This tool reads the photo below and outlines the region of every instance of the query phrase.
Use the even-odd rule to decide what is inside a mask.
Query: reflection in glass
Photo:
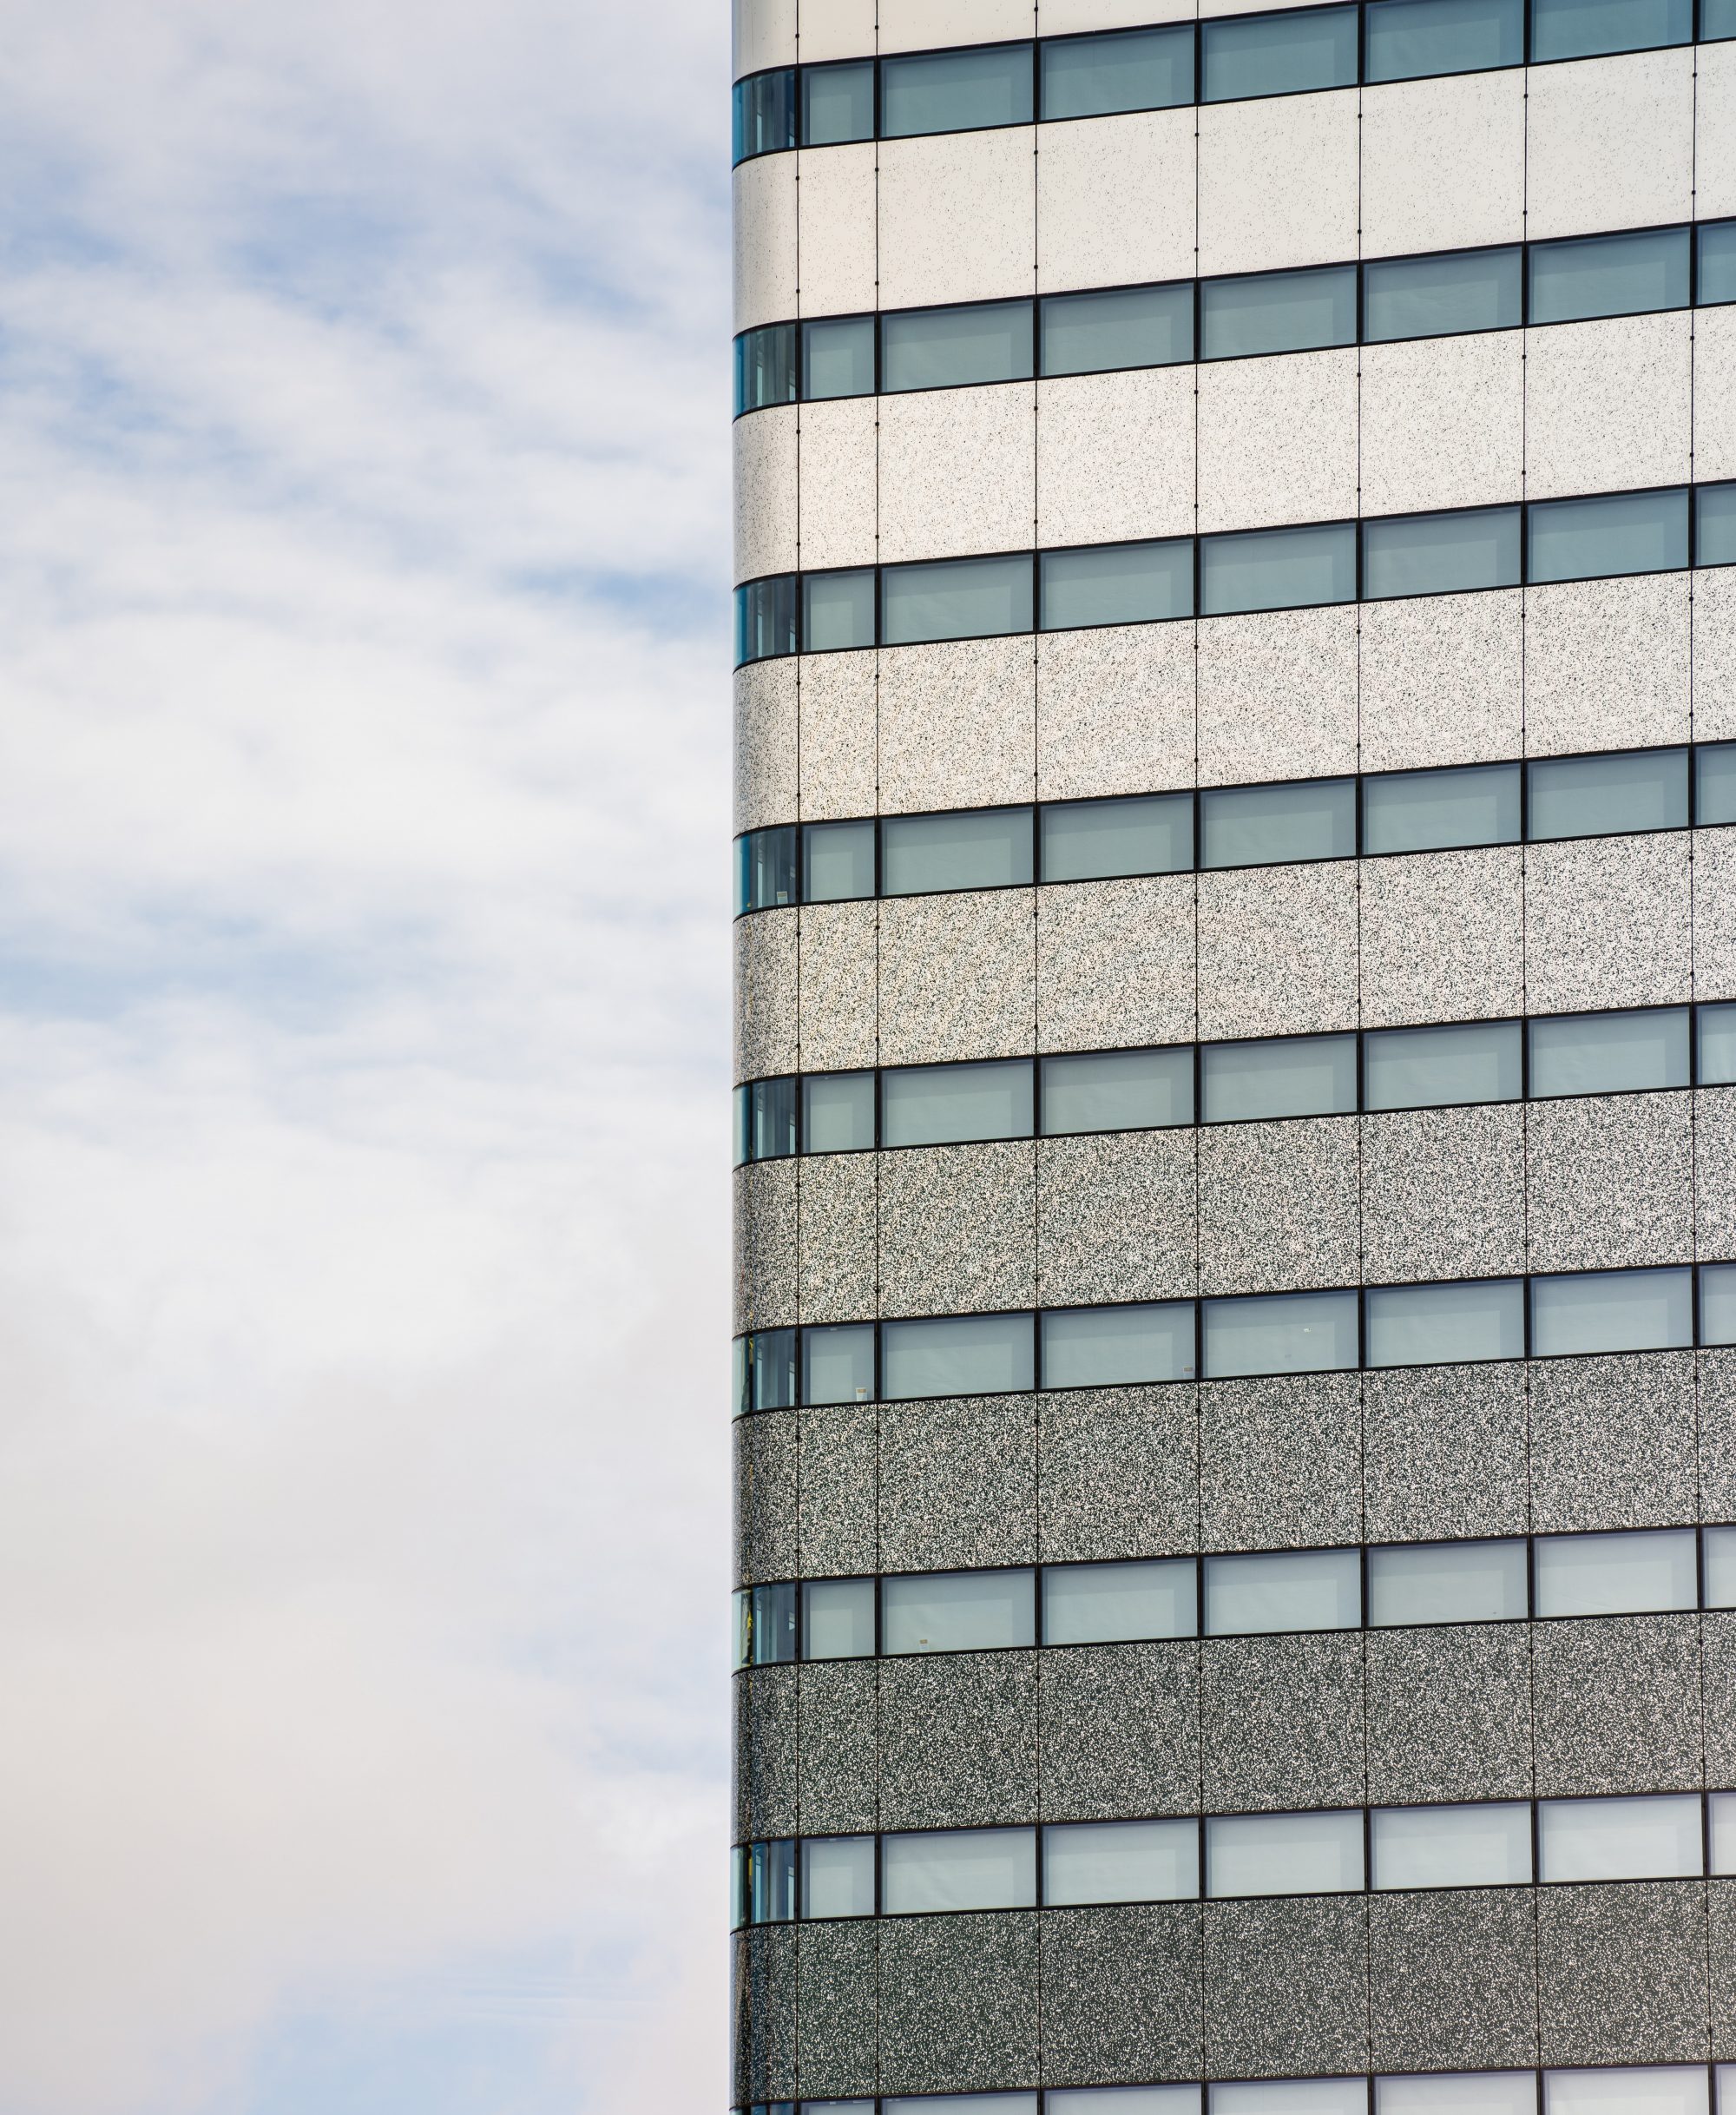
[[[1603,756],[1570,756],[1535,760],[1528,764],[1529,833],[1533,841],[1686,827],[1688,820],[1688,752],[1683,748]]]
[[[1033,629],[1033,567],[1029,557],[1015,556],[935,562],[887,567],[882,572],[882,642],[891,645],[1013,634]]]
[[[1046,1058],[1040,1060],[1042,1090],[1041,1129],[1045,1136],[1188,1124],[1194,1120],[1193,1051],[1184,1047]]]
[[[1410,852],[1517,842],[1520,834],[1521,772],[1518,764],[1497,764],[1453,769],[1435,769],[1371,775],[1363,781],[1364,851],[1369,854]]]
[[[1202,25],[1203,102],[1354,86],[1357,79],[1357,9],[1339,6],[1207,22]]]
[[[892,57],[881,61],[882,136],[885,138],[1031,123],[1034,115],[1033,49],[1029,43]]]
[[[1700,1341],[1706,1346],[1736,1343],[1736,1264],[1701,1265],[1700,1272]]]
[[[1516,586],[1520,579],[1520,511],[1516,506],[1463,511],[1441,514],[1366,521],[1364,525],[1364,596],[1369,600]]]
[[[1534,583],[1625,576],[1684,568],[1688,561],[1687,494],[1684,489],[1667,491],[1533,503],[1529,511],[1528,579]]]
[[[1210,1300],[1204,1303],[1205,1372],[1207,1377],[1346,1369],[1358,1366],[1358,1295],[1353,1292],[1326,1292]]]
[[[1695,1607],[1698,1598],[1696,1536],[1692,1528],[1585,1535],[1538,1537],[1534,1543],[1536,1614],[1540,1617],[1588,1616],[1683,1610]]]
[[[1680,228],[1597,236],[1534,245],[1529,253],[1530,322],[1535,325],[1667,311],[1688,306],[1691,230]]]
[[[1375,2082],[1375,2115],[1536,2115],[1536,2081],[1532,2071],[1470,2073],[1445,2073],[1378,2078]]]
[[[1703,2065],[1687,2066],[1545,2071],[1542,2074],[1544,2115],[1706,2115],[1707,2103],[1706,2076]]]
[[[1193,549],[1188,539],[1174,540],[1043,552],[1040,556],[1040,628],[1049,631],[1115,623],[1155,622],[1193,614]]]
[[[1018,300],[886,313],[881,319],[882,389],[887,393],[1028,379],[1032,372],[1033,313],[1030,301]]]
[[[1027,1313],[886,1322],[882,1327],[883,1391],[888,1400],[1026,1390],[1034,1385],[1034,1318]]]
[[[1736,1526],[1708,1526],[1702,1531],[1704,1579],[1704,1604],[1709,1608],[1736,1608]]]
[[[802,396],[808,400],[826,400],[873,393],[875,386],[875,324],[872,316],[812,320],[803,323]]]
[[[874,1076],[870,1072],[807,1075],[803,1083],[803,1148],[806,1153],[869,1150],[875,1143]]]
[[[1522,321],[1522,251],[1518,247],[1371,261],[1364,268],[1364,335],[1370,343],[1514,327]],[[1440,0],[1384,0],[1384,4],[1438,4]],[[1371,6],[1369,16],[1371,32],[1378,9]]]
[[[1282,1038],[1253,1043],[1207,1045],[1201,1051],[1203,1121],[1212,1123],[1351,1112],[1356,1109],[1356,1038],[1352,1035]]]
[[[1210,2115],[1365,2115],[1365,2086],[1359,2079],[1335,2079],[1254,2080],[1213,2085],[1210,2089]]]
[[[1736,300],[1736,221],[1701,224],[1697,232],[1699,249],[1696,299],[1700,306],[1719,305]],[[1733,31],[1736,31],[1736,20],[1733,20]]]
[[[1736,743],[1701,744],[1695,752],[1695,820],[1703,827],[1736,822]],[[1736,497],[1736,487],[1732,487],[1733,497]]]
[[[813,1920],[871,1915],[874,1910],[874,1841],[871,1835],[806,1839],[801,1845],[801,1899],[803,1917]]]
[[[1354,600],[1356,574],[1356,533],[1353,523],[1315,527],[1245,532],[1205,537],[1200,546],[1201,613],[1207,616],[1325,605]]]
[[[888,1835],[882,1839],[883,1906],[886,1914],[1034,1907],[1036,1900],[1036,1831],[1031,1828],[993,1828]]]
[[[889,1577],[883,1580],[881,1592],[882,1651],[890,1655],[1029,1646],[1036,1643],[1035,1575],[1022,1568]]]
[[[1689,1271],[1684,1268],[1538,1277],[1531,1284],[1533,1352],[1537,1356],[1684,1347],[1691,1342],[1692,1308]]]
[[[872,1657],[876,1650],[874,1585],[872,1578],[810,1580],[803,1585],[803,1657],[812,1660]]]
[[[1042,1386],[1046,1387],[1108,1386],[1191,1378],[1195,1369],[1194,1303],[1185,1301],[1108,1307],[1049,1309],[1042,1316]]]
[[[1524,1353],[1523,1286],[1517,1279],[1371,1288],[1367,1295],[1368,1364],[1380,1367],[1520,1358]]]
[[[1361,1813],[1316,1812],[1312,1813],[1214,1816],[1207,1820],[1207,1894],[1215,1898],[1360,1891],[1364,1884],[1363,1819]]]
[[[1698,1076],[1701,1084],[1736,1083],[1736,1004],[1726,1003],[1720,1005],[1702,1005],[1698,1010]]]
[[[796,400],[795,326],[782,323],[746,332],[735,338],[735,384],[734,409],[737,414]]]
[[[1200,795],[1201,865],[1206,869],[1352,856],[1356,848],[1356,781],[1344,778],[1246,787],[1206,789]]]
[[[875,893],[875,826],[871,820],[864,820],[805,825],[804,832],[804,901],[820,902],[866,899]]]
[[[1194,290],[1191,281],[1178,284],[1048,296],[1040,302],[1040,372],[1047,378],[1190,362],[1193,358]]]
[[[1361,1622],[1360,1554],[1354,1549],[1210,1556],[1204,1560],[1205,1599],[1204,1631],[1208,1636],[1355,1629]]]
[[[1528,1614],[1527,1550],[1522,1538],[1496,1540],[1398,1545],[1370,1550],[1367,1561],[1369,1623],[1371,1627],[1522,1619]]]
[[[1190,1558],[1159,1560],[1096,1563],[1046,1567],[1042,1573],[1042,1638],[1045,1644],[1114,1642],[1194,1636],[1198,1628],[1195,1564]]]
[[[802,1336],[803,1401],[811,1406],[872,1400],[874,1375],[874,1330],[871,1322],[807,1328]]]
[[[801,76],[802,144],[814,147],[871,140],[873,136],[874,70],[871,60],[803,68]]]
[[[802,650],[812,652],[870,648],[875,643],[875,577],[871,568],[811,573],[803,577]]]
[[[1029,884],[1034,875],[1032,810],[1023,807],[938,814],[888,817],[882,821],[882,891],[886,896]]]
[[[1046,1906],[1192,1899],[1199,1894],[1199,1832],[1192,1819],[1051,1825],[1043,1831],[1043,1899]]]
[[[1657,48],[1689,43],[1693,36],[1693,0],[1532,0],[1532,60],[1536,63]]]
[[[1529,1802],[1373,1809],[1371,1815],[1371,1885],[1376,1889],[1523,1884],[1531,1880],[1531,1817]]]
[[[1537,1815],[1540,1843],[1540,1878],[1544,1881],[1697,1876],[1702,1869],[1700,1803],[1697,1796],[1667,1796],[1540,1801]]]
[[[881,1143],[888,1148],[1029,1137],[1034,1128],[1034,1066],[1029,1058],[984,1063],[891,1069],[882,1073]]]
[[[1721,565],[1736,563],[1736,483],[1702,485],[1696,493],[1696,563],[1700,565]]]
[[[1193,803],[1186,793],[1050,804],[1039,810],[1040,880],[1049,882],[1175,873],[1193,867]]]
[[[1689,1013],[1685,1007],[1534,1019],[1529,1025],[1530,1092],[1534,1098],[1687,1086],[1689,1077]]]
[[[1370,1110],[1456,1105],[1519,1099],[1522,1090],[1522,1048],[1520,1023],[1501,1022],[1424,1029],[1369,1031],[1364,1037],[1364,1107]]]
[[[1366,10],[1364,78],[1371,83],[1516,66],[1523,63],[1524,30],[1522,0],[1376,0]]]

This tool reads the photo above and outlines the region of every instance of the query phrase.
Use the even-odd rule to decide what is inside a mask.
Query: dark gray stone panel
[[[1352,1632],[1206,1638],[1200,1644],[1204,1809],[1210,1813],[1359,1804],[1364,1795],[1363,1633]]]
[[[1200,1384],[1201,1540],[1206,1548],[1225,1550],[1341,1544],[1358,1541],[1362,1532],[1359,1374],[1350,1373],[1222,1380]]]
[[[1522,1533],[1528,1526],[1528,1411],[1523,1368],[1512,1362],[1373,1371],[1364,1375],[1364,1473],[1368,1539],[1378,1542],[1443,1539]]]
[[[1419,1282],[1522,1272],[1524,1266],[1524,1110],[1520,1104],[1482,1107],[1379,1112],[1362,1118],[1361,1210],[1364,1282],[1371,1283]]]
[[[799,1927],[796,2054],[799,2092],[812,2098],[872,2093],[876,2079],[878,2050],[877,2020],[878,1930],[872,1920],[854,1920],[834,1924],[811,1924]]]
[[[1703,2061],[1707,2052],[1708,1994],[1706,1888],[1702,1881],[1547,1886],[1537,1890],[1541,2059],[1545,2065],[1634,2064]]]
[[[1530,1374],[1534,1527],[1539,1532],[1566,1532],[1687,1522],[1694,1519],[1697,1499],[1693,1354],[1687,1350],[1533,1361]]]
[[[1697,1789],[1702,1782],[1698,1613],[1562,1619],[1535,1624],[1533,1638],[1536,1790],[1539,1796]]]
[[[880,1156],[871,1153],[843,1153],[801,1158],[798,1200],[798,1296],[800,1320],[806,1323],[827,1323],[872,1315],[878,1305],[878,1177]]]
[[[1193,1902],[1054,1909],[1041,1920],[1042,2039],[1044,2082],[1050,2085],[1186,2079],[1200,2076],[1201,2009],[1200,1907]]]
[[[1366,1897],[1355,1896],[1204,1903],[1204,2063],[1207,2077],[1309,2076],[1362,2072],[1368,2067],[1368,1950]]]
[[[1042,1653],[1040,1673],[1042,1813],[1048,1819],[1128,1818],[1198,1811],[1200,1795],[1199,1645],[1190,1638],[1134,1644],[1060,1647]]]
[[[1736,1879],[1717,1879],[1707,1881],[1711,2041],[1713,2061],[1736,2061]]]
[[[881,1921],[879,1984],[880,2085],[883,2093],[911,2093],[1032,2088],[1038,2083],[1038,1915],[1031,1912],[895,1918]]]
[[[1700,1519],[1721,1522],[1736,1521],[1736,1347],[1703,1350],[1697,1354],[1700,1474],[1701,1498]]]
[[[800,1733],[799,1783],[800,1832],[810,1835],[870,1831],[878,1826],[878,1663],[867,1660],[807,1665],[800,1670]]]
[[[1035,1820],[1037,1808],[1037,1654],[1033,1650],[893,1658],[880,1663],[880,1827],[888,1829],[962,1827]]]
[[[1527,1191],[1529,1268],[1541,1271],[1618,1268],[1690,1260],[1693,1253],[1692,1151],[1689,1094],[1683,1092],[1579,1097],[1532,1103],[1527,1107]]]
[[[1030,1563],[1036,1556],[1036,1398],[1016,1396],[890,1404],[882,1407],[879,1509],[882,1565],[888,1572]]]
[[[797,1572],[797,1427],[794,1415],[775,1411],[736,1420],[733,1427],[736,1510],[736,1568],[738,1583],[745,1585],[792,1577]]]
[[[1370,1952],[1372,2066],[1378,2071],[1476,2070],[1531,2066],[1537,2060],[1535,1889],[1480,1888],[1371,1896],[1370,1903]]]
[[[1529,1797],[1532,1775],[1529,1626],[1523,1624],[1483,1624],[1371,1631],[1366,1637],[1368,1800],[1380,1805]]]
[[[801,1437],[800,1483],[798,1496],[801,1574],[806,1578],[870,1574],[878,1567],[878,1534],[876,1512],[878,1414],[873,1406],[844,1405],[786,1413],[786,1421],[794,1427],[799,1419]]]
[[[1057,1392],[1039,1396],[1040,1522],[1041,1557],[1046,1561],[1078,1561],[1193,1552],[1199,1545],[1199,1420],[1197,1388],[1191,1383]]]
[[[1736,1787],[1736,1611],[1707,1611],[1701,1617],[1702,1695],[1706,1778],[1709,1788],[1719,1789]]]
[[[1350,1284],[1358,1282],[1358,1130],[1355,1122],[1340,1117],[1214,1125],[1199,1132],[1200,1289],[1212,1295]]]
[[[1036,1304],[1036,1145],[1025,1140],[911,1149],[880,1156],[878,1269],[881,1313],[895,1316],[1015,1309]]]
[[[797,2014],[796,1927],[782,1926],[739,1933],[732,1940],[732,2029],[733,2092],[737,2104],[789,2097],[793,2093]]]
[[[733,1677],[735,1722],[734,1835],[737,1842],[794,1834],[798,1831],[797,1772],[799,1670],[792,1665],[743,1670]]]

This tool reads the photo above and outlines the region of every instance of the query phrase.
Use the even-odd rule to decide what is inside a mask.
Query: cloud
[[[13,1730],[0,1749],[0,2115],[504,2114],[721,2102],[725,1567],[723,1036],[726,30],[714,9],[187,1],[22,0],[9,16],[0,150],[10,199],[0,324],[0,1684]]]

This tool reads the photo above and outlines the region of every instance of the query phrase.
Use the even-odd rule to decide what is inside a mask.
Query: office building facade
[[[735,63],[736,1656],[731,2107],[781,2115],[1704,2115],[1735,2113],[1736,1799],[1736,0],[1354,0],[1267,10],[1145,0],[738,0]]]

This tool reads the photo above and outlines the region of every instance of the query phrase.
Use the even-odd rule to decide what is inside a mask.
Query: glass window
[[[882,575],[883,643],[891,645],[1028,632],[1033,629],[1033,568],[1029,557],[1020,555],[918,563],[885,568]]]
[[[1356,849],[1356,781],[1344,778],[1244,787],[1207,789],[1200,794],[1200,865],[1207,869],[1353,856]]]
[[[1028,1313],[888,1322],[882,1325],[883,1389],[888,1400],[1027,1390],[1034,1386],[1034,1318]]]
[[[1198,1827],[1193,1820],[1050,1825],[1043,1831],[1043,1900],[1047,1906],[1193,1899],[1199,1895]]]
[[[1736,743],[1702,744],[1695,750],[1695,820],[1703,826],[1720,825],[1736,821]]]
[[[882,1650],[889,1655],[1029,1646],[1035,1644],[1035,1574],[1027,1568],[889,1577],[881,1583]]]
[[[1368,1364],[1378,1368],[1431,1364],[1521,1358],[1524,1355],[1523,1286],[1517,1279],[1371,1288],[1367,1295]]]
[[[1177,284],[1043,297],[1040,304],[1040,372],[1049,377],[1177,364],[1193,359],[1194,289],[1191,281]],[[1191,30],[1183,32],[1191,45]]]
[[[796,400],[795,326],[782,323],[744,333],[735,338],[735,412],[740,413]]]
[[[1192,1301],[1053,1309],[1042,1315],[1042,1387],[1054,1387],[1121,1385],[1194,1377],[1195,1361],[1194,1308]]]
[[[808,400],[825,400],[875,393],[875,321],[870,317],[815,320],[802,324],[802,397]]]
[[[1522,0],[1377,0],[1367,9],[1364,78],[1370,82],[1387,82],[1516,66],[1524,63]]]
[[[1121,33],[1044,40],[1039,46],[1042,117],[1051,121],[1181,106],[1194,102],[1194,39],[1190,24]]]
[[[748,1401],[742,1407],[760,1410],[794,1407],[796,1400],[796,1332],[792,1328],[757,1332],[745,1340],[745,1380]]]
[[[1687,564],[1687,494],[1680,491],[1533,503],[1529,509],[1528,578],[1534,583],[1617,577],[1681,568]]]
[[[1368,1554],[1368,1622],[1371,1627],[1522,1619],[1528,1614],[1527,1547],[1522,1538],[1510,1539],[1404,1545],[1371,1549]]]
[[[871,1835],[807,1839],[801,1844],[801,1895],[803,1916],[810,1920],[872,1915],[874,1909],[874,1841]]]
[[[736,840],[738,862],[736,906],[739,913],[797,902],[796,833],[793,826],[786,826],[749,833]]]
[[[1534,245],[1529,253],[1530,321],[1535,325],[1671,310],[1688,306],[1690,230],[1679,228],[1581,238]]]
[[[1704,1572],[1704,1604],[1708,1608],[1736,1608],[1736,1528],[1726,1526],[1708,1526],[1702,1531]]]
[[[1714,1875],[1727,1875],[1736,1872],[1736,1793],[1712,1793],[1707,1801],[1710,1841],[1709,1870]]]
[[[1029,1828],[937,1831],[890,1835],[882,1839],[883,1905],[886,1914],[1034,1907],[1036,1902],[1036,1831]]]
[[[1531,1881],[1531,1817],[1529,1802],[1373,1809],[1371,1815],[1371,1886],[1377,1890],[1522,1884]]]
[[[803,68],[801,74],[801,140],[803,145],[814,147],[871,140],[874,128],[874,70],[871,60]]]
[[[1047,805],[1040,809],[1041,879],[1045,882],[1177,873],[1193,866],[1192,799],[1187,794],[1171,794]]]
[[[1516,585],[1520,579],[1521,511],[1516,505],[1364,522],[1364,596],[1368,600]]]
[[[809,1660],[873,1657],[876,1649],[875,1632],[874,1582],[871,1578],[811,1580],[803,1585],[803,1657]]]
[[[1112,624],[1161,621],[1193,614],[1193,547],[1188,538],[1167,541],[1044,552],[1040,556],[1041,628],[1046,631]]]
[[[1029,884],[1034,877],[1032,809],[1019,807],[983,810],[960,814],[890,817],[882,821],[883,892],[886,896]]]
[[[1206,1045],[1201,1052],[1201,1078],[1204,1122],[1213,1123],[1352,1112],[1356,1108],[1356,1038],[1349,1034],[1332,1037],[1297,1037],[1249,1043]]]
[[[1699,305],[1719,305],[1736,300],[1736,220],[1702,224],[1697,231],[1699,248],[1696,296]],[[1732,32],[1736,32],[1736,21],[1733,21]]]
[[[1521,1026],[1515,1021],[1457,1026],[1367,1032],[1364,1037],[1364,1106],[1371,1110],[1457,1105],[1518,1099],[1522,1090]]]
[[[1371,343],[1514,327],[1522,323],[1522,252],[1517,246],[1371,262],[1364,267],[1364,336]],[[1390,6],[1483,5],[1484,0],[1380,0],[1368,10],[1371,49],[1377,19]],[[1495,6],[1516,8],[1513,0],[1491,0]]]
[[[875,577],[871,568],[811,573],[802,578],[802,647],[807,652],[855,649],[872,647],[875,642]]]
[[[797,649],[797,583],[794,575],[771,577],[746,583],[735,590],[735,659],[738,665],[794,653]]]
[[[1360,1554],[1355,1548],[1208,1557],[1204,1561],[1204,1633],[1213,1636],[1341,1630],[1358,1627],[1361,1618]]]
[[[1546,2071],[1542,2073],[1545,2115],[1704,2115],[1707,2105],[1706,2073],[1702,2065],[1690,2066]]]
[[[1332,1292],[1210,1300],[1204,1304],[1205,1372],[1211,1378],[1294,1372],[1350,1369],[1358,1366],[1358,1295],[1353,1292]]]
[[[1357,10],[1352,6],[1210,21],[1203,24],[1203,82],[1200,100],[1205,102],[1353,86],[1358,79]]]
[[[1201,2088],[1195,2084],[1154,2086],[1125,2086],[1058,2090],[1050,2088],[1047,2096],[1047,2115],[1200,2115]]]
[[[1194,1121],[1193,1052],[1191,1047],[1046,1058],[1041,1060],[1041,1130],[1049,1136],[1188,1124]],[[1732,1029],[1733,1052],[1736,1052],[1736,1026]]]
[[[738,1142],[738,1163],[786,1156],[796,1152],[796,1081],[788,1078],[753,1083],[739,1091],[738,1106],[742,1117],[744,1135]]]
[[[1034,113],[1033,48],[1029,43],[891,57],[881,62],[882,136],[887,138],[1031,123]]]
[[[757,1586],[737,1595],[737,1663],[739,1666],[784,1664],[796,1657],[796,1588],[792,1583]]]
[[[1736,1343],[1736,1265],[1701,1265],[1700,1272],[1700,1341],[1706,1346]]]
[[[1046,1644],[1128,1641],[1194,1636],[1198,1629],[1196,1571],[1192,1558],[1160,1560],[1095,1563],[1046,1567],[1042,1573],[1042,1641]]]
[[[806,1153],[871,1150],[875,1142],[874,1104],[874,1076],[871,1071],[856,1073],[810,1075],[803,1081],[803,1147]]]
[[[1699,1077],[1701,1084],[1736,1083],[1736,1005],[1702,1005],[1698,1011],[1698,1048]]]
[[[882,1074],[881,1141],[888,1148],[1029,1137],[1034,1130],[1034,1065],[1029,1058],[987,1063],[891,1069]]]
[[[1316,527],[1245,532],[1205,537],[1200,545],[1201,575],[1200,602],[1202,615],[1213,615],[1325,605],[1355,599],[1356,530],[1353,523]]]
[[[1701,42],[1720,41],[1736,37],[1736,0],[1701,0],[1699,36]]]
[[[1666,1268],[1535,1278],[1531,1285],[1533,1351],[1536,1356],[1612,1352],[1685,1346],[1691,1342],[1690,1273],[1686,1269]]]
[[[1532,59],[1537,63],[1687,43],[1693,40],[1693,0],[1532,0]]]
[[[1692,1609],[1698,1602],[1696,1537],[1692,1529],[1536,1538],[1534,1545],[1536,1614],[1540,1617],[1589,1616]]]
[[[1449,2073],[1381,2078],[1375,2080],[1376,2115],[1536,2115],[1536,2082],[1532,2071],[1470,2073]]]
[[[1686,827],[1688,820],[1688,755],[1684,749],[1607,756],[1576,756],[1535,760],[1528,764],[1530,839],[1539,840]]]
[[[1403,853],[1516,842],[1520,837],[1521,773],[1518,764],[1498,764],[1463,768],[1424,770],[1371,775],[1363,781],[1364,851],[1368,853]]]
[[[875,826],[871,820],[864,820],[806,825],[803,831],[804,900],[811,903],[867,899],[875,894]]]
[[[1686,1007],[1535,1019],[1529,1024],[1530,1093],[1534,1098],[1687,1086],[1689,1077],[1689,1014]]]
[[[1345,266],[1203,280],[1200,287],[1201,357],[1207,360],[1355,344],[1356,339],[1356,267]]]
[[[890,392],[1029,379],[1032,372],[1033,309],[1027,300],[884,314],[881,323],[882,390]]]
[[[1034,2092],[885,2097],[879,2104],[883,2115],[1037,2115],[1037,2099]],[[830,2103],[803,2103],[803,2115],[830,2107]],[[863,2115],[871,2115],[872,2103],[847,2104],[852,2110],[859,2105]]]
[[[1254,1896],[1360,1891],[1364,1884],[1363,1819],[1361,1813],[1318,1812],[1312,1813],[1213,1816],[1206,1821],[1207,1893],[1210,1897]]]
[[[761,154],[792,148],[795,143],[795,69],[781,69],[751,76],[734,83],[733,99],[733,161],[736,163]]]
[[[792,1921],[796,1914],[797,1844],[788,1840],[745,1845],[736,1851],[736,1922],[758,1924]]]
[[[1366,2115],[1366,2089],[1361,2079],[1338,2078],[1309,2079],[1276,2079],[1214,2084],[1210,2090],[1211,2115]]]
[[[803,1402],[813,1406],[871,1400],[874,1394],[874,1333],[871,1322],[809,1328],[802,1333]]]
[[[1696,496],[1696,563],[1705,566],[1736,563],[1736,484],[1720,484],[1700,486]]]
[[[1539,1801],[1540,1877],[1544,1881],[1696,1876],[1702,1871],[1700,1801],[1693,1795]]]

